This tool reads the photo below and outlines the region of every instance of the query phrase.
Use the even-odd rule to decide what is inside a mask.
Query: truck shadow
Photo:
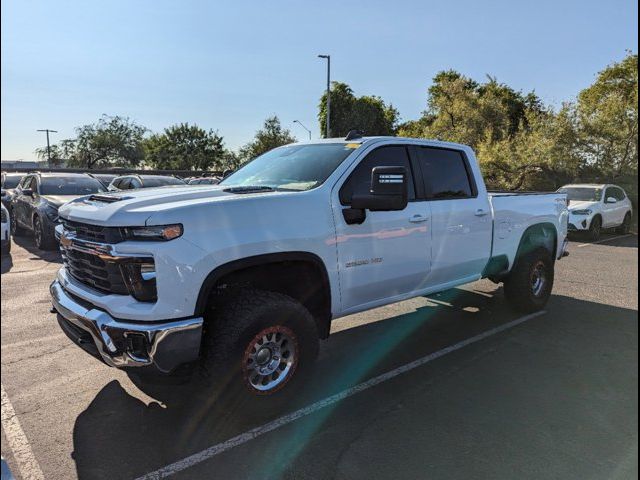
[[[118,381],[112,381],[101,390],[84,412],[77,417],[73,433],[73,455],[79,479],[135,478],[200,451],[385,372],[515,319],[521,316],[509,310],[502,297],[501,288],[490,286],[480,291],[454,289],[434,297],[408,313],[338,331],[323,346],[316,366],[301,383],[275,397],[264,398],[247,404],[231,401],[217,401],[216,393],[193,385],[167,386],[167,398],[176,398],[175,389],[181,389],[182,402],[164,404],[162,391],[155,390],[156,400],[148,403],[128,393]],[[620,342],[622,337],[637,342],[637,311],[609,306],[562,296],[552,296],[547,314],[531,322],[544,322],[562,331],[591,332],[601,341]],[[473,360],[479,353],[463,349],[449,360],[439,360],[408,375],[393,382],[396,395],[401,396],[413,381],[430,383]],[[328,420],[338,405],[323,408],[323,417],[297,441],[310,441],[323,421]],[[496,342],[507,342],[510,334],[506,332],[478,344],[482,349],[495,348]],[[548,348],[556,347],[558,339],[550,338]],[[491,386],[487,386],[486,395],[492,395]],[[572,348],[563,344],[557,348]],[[355,409],[353,415],[363,414]]]

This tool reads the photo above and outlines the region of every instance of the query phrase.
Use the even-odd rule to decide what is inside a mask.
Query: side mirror
[[[605,203],[609,204],[613,204],[617,203],[617,199],[613,197],[607,197],[606,201]]]
[[[34,196],[34,192],[33,189],[29,188],[27,188],[22,190],[22,194],[26,196],[32,197]]]
[[[406,168],[402,167],[381,166],[372,168],[371,179],[371,188],[369,194],[365,194],[353,195],[351,205],[352,209],[367,209],[373,211],[398,211],[406,208],[408,200],[407,172]]]

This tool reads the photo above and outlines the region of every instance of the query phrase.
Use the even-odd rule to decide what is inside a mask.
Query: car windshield
[[[314,188],[322,184],[337,167],[353,150],[353,145],[337,143],[332,144],[292,145],[272,150],[256,158],[219,183],[227,187],[268,187],[276,189],[302,191]]]
[[[7,175],[3,177],[2,184],[2,188],[7,189],[15,189],[23,177],[23,175]]]
[[[91,177],[69,177],[58,176],[54,177],[46,177],[41,179],[40,193],[43,195],[85,195],[102,192],[106,191],[105,187],[97,180]]]
[[[600,201],[602,194],[602,189],[595,187],[563,187],[558,190],[559,193],[566,193],[569,201]]]
[[[182,180],[174,177],[143,177],[143,181],[144,187],[157,187],[169,185],[183,185],[186,183]]]

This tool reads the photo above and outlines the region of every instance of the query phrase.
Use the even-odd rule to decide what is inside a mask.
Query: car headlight
[[[50,204],[48,204],[45,208],[45,213],[46,215],[51,221],[56,222],[58,221],[58,207],[56,207]]]
[[[592,214],[592,210],[590,209],[583,209],[579,210],[572,210],[571,213],[575,215],[590,215]]]
[[[124,234],[127,239],[135,240],[168,241],[180,237],[183,233],[183,228],[181,224],[176,224],[174,225],[155,226],[143,227],[132,227],[124,228]]]

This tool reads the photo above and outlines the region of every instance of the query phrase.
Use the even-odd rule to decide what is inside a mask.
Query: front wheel
[[[319,350],[319,338],[314,318],[304,306],[290,297],[279,293],[255,290],[246,290],[222,300],[205,327],[203,346],[202,367],[204,373],[217,388],[226,392],[242,393],[249,396],[261,396],[274,394],[286,386],[296,377],[300,377],[313,362]]]
[[[554,263],[548,250],[544,248],[538,248],[518,258],[512,271],[504,282],[504,290],[506,298],[515,309],[525,313],[531,313],[543,309],[550,297],[554,281]]]
[[[593,241],[597,241],[600,237],[602,226],[602,220],[600,216],[595,216],[592,221],[587,234],[589,240]]]
[[[52,250],[55,245],[55,239],[50,233],[46,231],[43,223],[40,217],[35,216],[33,225],[34,231],[34,238],[36,246],[41,250]]]

